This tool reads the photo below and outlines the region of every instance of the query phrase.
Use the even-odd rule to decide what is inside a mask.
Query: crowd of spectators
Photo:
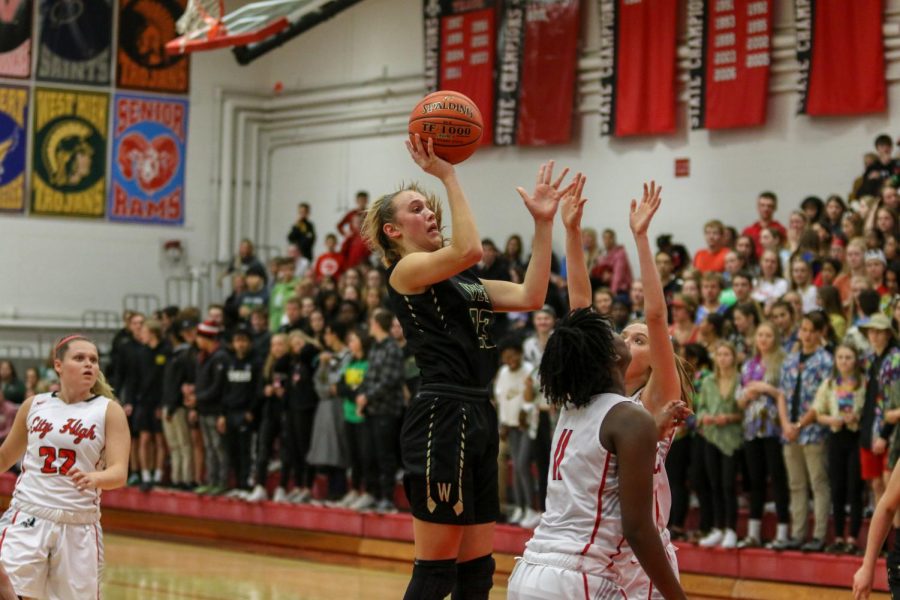
[[[702,546],[751,547],[856,553],[863,514],[880,496],[900,450],[900,344],[899,161],[892,157],[892,138],[880,136],[849,196],[807,197],[788,213],[786,226],[777,220],[778,196],[766,190],[757,196],[758,221],[739,230],[713,218],[703,225],[705,246],[692,253],[668,234],[657,238],[656,268],[664,287],[676,349],[695,369],[694,415],[680,430],[666,462],[673,499],[670,527],[675,538],[691,538]],[[366,247],[359,230],[369,195],[359,192],[356,204],[324,238],[324,251],[314,255],[317,235],[308,204],[300,204],[283,256],[261,262],[251,240],[243,240],[226,273],[231,289],[224,303],[202,307],[168,307],[150,316],[130,311],[112,343],[106,374],[129,415],[134,439],[130,483],[146,489],[163,486],[248,500],[305,503],[392,512],[399,474],[398,437],[406,404],[417,391],[418,373],[398,322],[387,308],[385,272]],[[568,310],[565,294],[566,263],[554,258],[545,307],[533,313],[497,314],[494,329],[501,361],[493,390],[501,431],[500,488],[508,522],[532,528],[539,520],[546,488],[554,414],[541,398],[536,372],[557,316]],[[618,331],[642,316],[643,288],[613,230],[583,229],[583,241],[596,311],[608,317]],[[11,422],[17,404],[33,393],[54,389],[53,373],[29,369],[21,381],[9,361],[0,361],[0,435]],[[477,274],[489,279],[522,280],[528,260],[521,236],[511,234],[502,248],[486,237]],[[766,508],[774,508],[777,525],[771,540],[763,540],[762,520]],[[750,509],[747,531],[737,535],[737,514],[742,502]],[[698,523],[688,531],[690,505],[698,506]],[[825,540],[829,518],[833,521],[834,540]],[[809,528],[810,496],[815,519]]]

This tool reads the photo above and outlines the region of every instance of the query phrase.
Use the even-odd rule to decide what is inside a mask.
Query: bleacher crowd
[[[900,253],[900,165],[891,136],[881,135],[848,196],[805,197],[782,224],[775,217],[779,198],[767,191],[757,197],[758,221],[738,229],[713,218],[702,226],[706,245],[692,253],[668,234],[657,238],[656,264],[669,307],[672,337],[678,351],[695,368],[694,416],[680,429],[666,462],[673,500],[670,527],[674,538],[691,538],[702,546],[748,547],[858,553],[863,516],[884,491],[887,476],[900,454]],[[317,233],[307,203],[300,204],[282,257],[260,262],[251,240],[243,240],[226,274],[231,291],[224,303],[201,308],[170,306],[151,315],[128,312],[112,343],[106,373],[130,419],[133,441],[130,485],[168,487],[256,502],[268,500],[393,512],[400,467],[398,439],[405,407],[417,388],[417,369],[398,322],[386,305],[385,272],[359,235],[368,195],[360,191],[356,205],[324,239],[325,251],[314,256]],[[536,370],[557,316],[568,310],[565,294],[566,261],[554,259],[545,307],[533,313],[495,314],[494,330],[501,362],[493,389],[501,430],[501,500],[510,523],[536,527],[546,490],[554,414],[540,396]],[[619,330],[642,315],[643,290],[614,231],[585,228],[583,241],[597,309]],[[0,437],[8,431],[16,406],[33,393],[54,388],[53,370],[28,369],[20,380],[10,361],[0,361]],[[484,258],[476,269],[482,278],[520,280],[528,261],[521,236],[511,235],[501,249],[490,238],[483,239]],[[762,539],[765,510],[774,509],[777,524],[772,540]],[[738,508],[747,504],[747,528],[738,535]],[[834,539],[825,539],[831,519]],[[694,504],[698,519],[687,519]]]

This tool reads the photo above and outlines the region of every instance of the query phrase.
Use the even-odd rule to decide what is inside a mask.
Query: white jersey
[[[667,438],[656,443],[656,464],[653,469],[653,519],[660,534],[669,525],[669,515],[672,511],[672,491],[669,487],[669,476],[666,472],[666,458],[669,454],[669,450],[672,446],[672,442],[675,438],[674,428]],[[642,388],[631,395],[631,401],[642,406],[641,397]]]
[[[82,402],[67,404],[54,393],[35,395],[26,419],[27,435],[27,447],[22,463],[22,469],[13,493],[13,505],[74,513],[95,513],[99,516],[100,490],[79,491],[68,474],[72,468],[86,473],[103,469],[105,442],[105,426],[107,406],[111,400],[99,395]]]
[[[677,579],[679,574],[675,545],[671,544],[667,525],[671,508],[671,492],[665,466],[665,461],[674,438],[674,429],[667,438],[657,442],[657,448],[653,479],[654,502],[653,507],[654,512],[653,517],[660,535],[671,568]],[[652,583],[635,556],[631,546],[623,539],[620,554],[616,557],[619,576],[617,580],[623,588],[627,598],[640,598],[650,600],[661,600],[662,596]],[[629,400],[642,406],[641,395],[642,390],[638,390]]]
[[[624,539],[620,511],[618,461],[616,456],[603,447],[600,441],[600,429],[607,414],[615,406],[630,399],[616,394],[606,393],[594,397],[588,405],[577,409],[563,408],[554,435],[547,492],[546,509],[532,538],[526,545],[525,559],[584,572],[600,572],[609,566],[621,543]]]

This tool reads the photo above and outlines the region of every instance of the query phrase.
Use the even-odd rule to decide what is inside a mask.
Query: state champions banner
[[[68,82],[98,85],[110,84],[112,25],[112,0],[40,0],[40,33],[38,45],[37,78],[46,81]]]
[[[887,107],[885,66],[882,21],[883,9],[881,0],[795,0],[797,55],[800,66],[800,101],[798,113],[812,115],[845,115],[884,112]]]
[[[494,99],[494,68],[496,52],[496,0],[424,0],[425,75],[427,91],[452,90],[464,94],[473,100],[481,112],[484,123],[482,144],[490,144],[493,138],[492,130]]]
[[[165,44],[177,36],[176,21],[185,10],[186,0],[119,0],[119,28],[117,58],[117,83],[119,87],[133,89],[187,94],[189,86],[189,54],[170,55],[165,52]]]
[[[97,218],[104,217],[106,182],[106,163],[109,96],[104,93],[37,88],[34,97],[34,106],[32,163],[31,210],[32,214]]]
[[[765,123],[768,95],[772,15],[772,0],[689,0],[687,7],[688,29],[688,44],[690,56],[689,103],[691,129],[723,129],[761,125]]]
[[[675,129],[676,81],[676,54],[677,6],[676,0],[600,0],[601,92],[601,135],[626,136],[672,133]]]
[[[577,53],[579,34],[579,0],[502,0],[499,7],[498,47],[493,140],[495,145],[541,145],[565,143],[571,140],[574,94],[577,72]]]
[[[188,108],[188,101],[117,93],[114,99],[113,150],[111,186],[109,197],[108,216],[113,221],[171,225],[181,225],[184,221],[184,182]]]
[[[0,76],[25,78],[29,76],[31,69],[32,25],[32,0],[6,0],[0,3]]]
[[[27,88],[0,86],[0,212],[23,212],[25,204],[26,132],[27,126],[28,92]]]

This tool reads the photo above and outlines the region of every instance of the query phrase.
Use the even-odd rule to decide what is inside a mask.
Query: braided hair
[[[547,343],[539,370],[542,393],[550,403],[560,408],[569,404],[577,408],[588,405],[594,395],[609,390],[613,384],[613,369],[617,369],[618,353],[615,346],[613,329],[609,321],[588,307],[571,312],[559,322]]]

